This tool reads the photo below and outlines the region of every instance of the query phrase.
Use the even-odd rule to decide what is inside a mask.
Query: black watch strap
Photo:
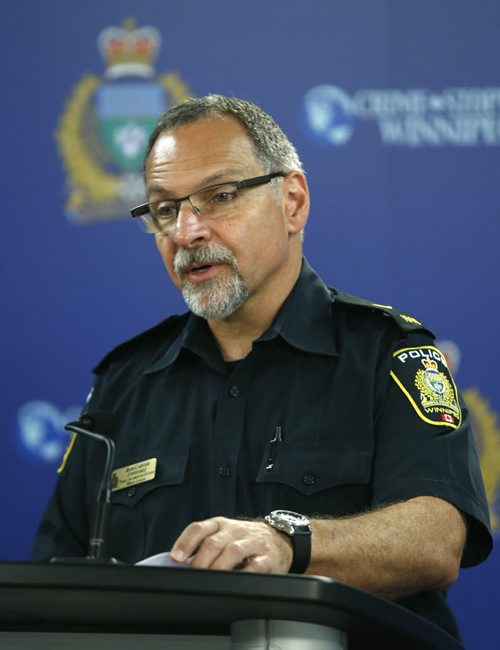
[[[293,573],[302,574],[307,568],[310,562],[311,554],[311,532],[296,532],[290,536],[293,548],[293,559],[288,573]]]

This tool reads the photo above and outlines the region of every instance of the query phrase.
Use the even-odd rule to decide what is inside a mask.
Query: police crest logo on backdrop
[[[496,534],[500,533],[500,423],[498,415],[492,408],[488,400],[477,387],[469,387],[461,390],[471,418],[473,430],[475,435],[490,513],[492,531]],[[437,346],[445,357],[450,370],[456,377],[459,367],[462,353],[456,343],[450,340],[442,340],[437,342]]]
[[[188,87],[175,70],[156,76],[154,62],[160,50],[161,38],[159,31],[153,26],[137,27],[133,18],[123,20],[123,27],[112,26],[101,31],[97,38],[97,44],[106,67],[103,77],[90,73],[84,73],[68,98],[55,135],[66,173],[69,194],[65,207],[66,217],[73,223],[85,223],[125,217],[131,205],[141,202],[144,198],[142,171],[143,156],[148,139],[159,115],[171,105],[179,103],[188,97]]]

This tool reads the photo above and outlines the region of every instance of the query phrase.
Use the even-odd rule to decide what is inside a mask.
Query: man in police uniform
[[[213,95],[190,101],[165,113],[151,137],[145,168],[148,203],[131,212],[154,237],[172,282],[181,290],[191,312],[169,319],[113,350],[96,368],[97,379],[87,408],[115,411],[117,456],[108,553],[130,563],[171,547],[174,560],[202,568],[266,572],[300,572],[328,576],[401,603],[457,634],[443,591],[455,581],[459,568],[483,561],[491,547],[486,502],[467,414],[441,352],[434,347],[433,335],[411,316],[327,288],[302,256],[302,233],[309,213],[309,191],[296,151],[273,120],[252,103]],[[85,554],[91,508],[102,466],[101,449],[79,437],[66,457],[61,475],[38,531],[33,558]]]

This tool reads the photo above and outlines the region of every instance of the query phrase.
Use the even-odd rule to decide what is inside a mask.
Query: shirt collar
[[[269,340],[279,335],[292,346],[311,353],[338,356],[333,327],[332,314],[332,296],[330,291],[318,275],[310,266],[304,257],[301,272],[294,287],[278,313],[271,327],[260,337],[260,341]]]
[[[167,348],[153,363],[143,374],[149,374],[161,370],[175,362],[181,353],[183,349],[189,349],[201,355],[206,356],[208,351],[212,351],[216,358],[215,348],[212,337],[207,324],[205,320],[190,313],[187,322],[177,337],[169,344]]]
[[[310,353],[337,356],[332,317],[332,295],[317,273],[310,266],[304,257],[298,280],[280,309],[270,328],[262,334],[258,341],[268,341],[280,336],[292,346]],[[215,368],[221,365],[212,336],[205,320],[191,313],[185,326],[164,353],[144,372],[147,374],[164,369],[176,360],[184,348],[202,356]]]

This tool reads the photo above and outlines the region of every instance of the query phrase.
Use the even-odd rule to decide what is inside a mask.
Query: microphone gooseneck
[[[114,430],[114,417],[112,411],[97,410],[93,412],[85,412],[78,421],[70,422],[65,425],[65,430],[90,438],[106,446],[106,458],[101,482],[97,493],[95,513],[93,519],[88,547],[87,559],[92,561],[107,561],[106,551],[105,553],[107,524],[109,517],[109,508],[111,504],[111,477],[115,454],[115,444],[109,436]]]

